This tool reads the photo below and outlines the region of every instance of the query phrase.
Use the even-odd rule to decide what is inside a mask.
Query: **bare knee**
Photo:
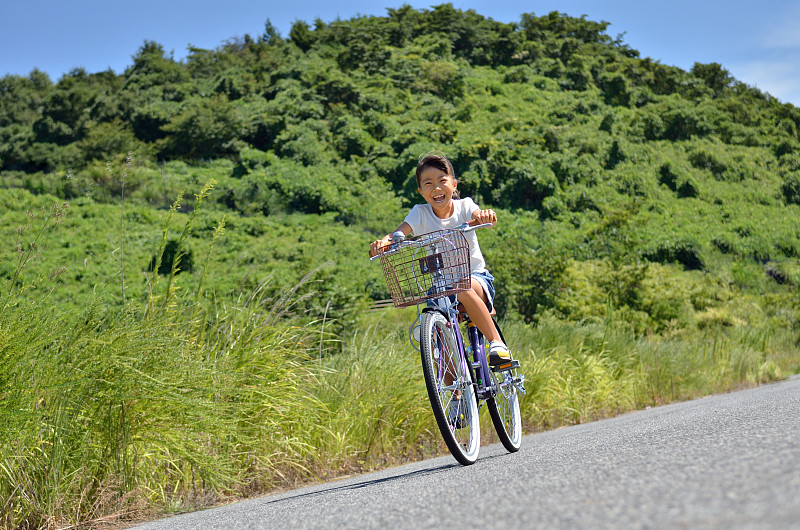
[[[472,290],[468,290],[459,294],[459,299],[467,305],[472,307],[476,306],[482,302],[481,297],[476,291]]]
[[[487,297],[482,287],[482,285],[478,282],[473,280],[471,286],[471,291],[477,295],[478,299],[484,303],[488,301]]]

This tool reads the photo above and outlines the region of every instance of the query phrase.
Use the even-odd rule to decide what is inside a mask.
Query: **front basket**
[[[392,300],[396,307],[407,307],[431,299],[439,298],[455,294],[471,288],[470,268],[470,252],[468,243],[463,233],[452,230],[442,230],[422,235],[406,241],[398,248],[392,248],[381,253],[380,259]]]

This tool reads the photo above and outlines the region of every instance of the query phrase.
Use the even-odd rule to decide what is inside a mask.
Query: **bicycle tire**
[[[521,446],[522,436],[521,415],[519,405],[518,389],[512,381],[516,376],[516,369],[502,372],[490,372],[490,380],[496,391],[494,395],[487,400],[487,407],[499,439],[508,452],[517,452]]]
[[[420,347],[423,371],[429,398],[436,422],[442,436],[449,450],[458,462],[465,466],[472,464],[477,460],[480,447],[480,424],[475,393],[468,367],[464,363],[464,357],[460,354],[453,331],[444,315],[435,311],[424,312],[421,319],[421,336]],[[460,400],[453,399],[461,389]]]

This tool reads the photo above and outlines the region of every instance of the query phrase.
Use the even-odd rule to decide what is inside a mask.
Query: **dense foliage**
[[[113,215],[104,205],[119,204],[123,191],[119,172],[107,165],[133,153],[123,192],[132,204],[126,216],[134,231],[158,225],[156,208],[167,208],[182,189],[216,178],[216,218],[205,223],[211,227],[225,212],[230,240],[222,245],[221,274],[213,275],[214,288],[228,294],[242,287],[244,264],[289,281],[328,260],[335,262],[325,279],[329,293],[316,306],[343,308],[360,300],[387,296],[377,272],[359,261],[366,241],[393,228],[417,198],[412,173],[419,155],[436,148],[452,157],[464,194],[501,211],[501,225],[494,234],[483,236],[490,263],[501,279],[501,310],[535,322],[545,310],[570,318],[605,317],[609,307],[626,311],[639,331],[660,329],[719,303],[719,290],[763,288],[758,270],[783,286],[795,284],[794,259],[800,251],[800,110],[734,80],[720,64],[696,64],[690,72],[655,62],[606,34],[607,24],[554,12],[544,16],[524,13],[516,24],[504,24],[444,3],[429,10],[387,9],[387,16],[295,23],[285,38],[267,20],[264,35],[232,39],[214,50],[191,49],[186,61],[174,61],[158,43],[145,41],[124,73],[72,71],[54,84],[40,71],[0,79],[0,164],[3,187],[20,187],[71,202],[86,217]],[[677,286],[657,285],[648,263],[679,264],[710,292],[688,305]],[[128,261],[139,270],[154,259],[151,247]],[[85,292],[108,275],[75,275]],[[96,235],[89,244],[115,248],[120,237]],[[65,266],[73,270],[89,249],[83,245]],[[679,268],[663,273],[681,283]],[[13,268],[8,259],[0,265],[7,277]],[[244,244],[247,256],[234,254]],[[752,272],[733,275],[734,267]]]

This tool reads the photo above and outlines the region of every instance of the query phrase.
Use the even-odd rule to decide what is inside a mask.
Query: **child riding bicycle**
[[[418,191],[427,203],[415,205],[395,232],[400,231],[406,236],[410,234],[418,235],[456,227],[473,220],[478,222],[496,224],[497,215],[492,209],[480,209],[471,198],[460,199],[453,166],[445,156],[435,153],[426,154],[419,162],[416,171]],[[466,234],[470,252],[471,289],[459,294],[458,299],[472,321],[489,342],[488,355],[489,364],[494,366],[510,360],[510,354],[492,320],[494,290],[493,277],[485,267],[485,263],[475,232],[470,232]],[[389,245],[393,234],[389,234],[370,244],[370,257],[378,254],[381,249]]]

